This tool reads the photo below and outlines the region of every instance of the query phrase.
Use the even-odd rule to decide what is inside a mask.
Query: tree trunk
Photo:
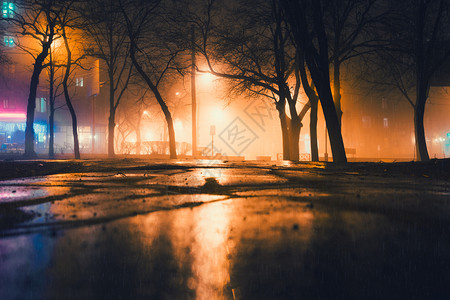
[[[114,70],[110,69],[108,73],[110,86],[109,89],[109,115],[110,113],[108,120],[108,157],[112,158],[115,156],[114,147],[115,122],[115,103],[114,78]]]
[[[310,139],[311,157],[311,161],[319,161],[318,151],[317,132],[317,123],[318,103],[319,99],[314,89],[314,84],[312,83],[310,84],[307,76],[304,61],[304,54],[301,48],[297,52],[297,57],[299,69],[300,76],[302,83],[303,88],[309,100],[310,108]]]
[[[50,70],[49,79],[50,83],[49,90],[49,100],[50,104],[49,123],[49,158],[54,158],[54,116],[55,110],[54,103],[55,105],[54,92],[54,69],[52,57],[51,52],[50,53]]]
[[[289,136],[289,130],[288,126],[289,126],[285,110],[285,98],[284,100],[280,99],[278,103],[276,103],[276,108],[278,112],[280,123],[282,135],[283,155],[283,160],[289,160],[290,158]]]
[[[50,126],[49,133],[49,158],[54,158],[54,113],[55,115],[54,102],[53,105],[50,105],[49,128]]]
[[[72,127],[74,143],[74,155],[76,160],[81,158],[80,154],[79,145],[77,126],[77,119],[75,111],[73,106],[71,102],[70,95],[68,89],[68,80],[70,75],[71,69],[71,51],[68,42],[66,34],[64,29],[63,37],[66,50],[67,54],[67,63],[64,77],[63,82],[63,87],[66,104],[68,108],[71,115],[72,121]]]
[[[314,99],[310,98],[311,107],[310,118],[310,134],[311,156],[311,160],[316,162],[319,161],[318,147],[317,126],[318,116],[317,118],[318,110],[318,99],[314,97],[312,98]]]
[[[347,163],[347,159],[346,155],[338,117],[337,114],[330,87],[329,70],[327,52],[325,51],[318,56],[320,57],[315,56],[312,51],[310,52],[305,52],[306,62],[310,70],[311,76],[316,87],[326,122],[326,124],[328,131],[333,158],[333,161],[337,163],[343,164]]]
[[[115,155],[114,147],[115,127],[115,113],[111,111],[110,110],[110,115],[108,119],[108,156],[109,158],[113,158]]]
[[[141,111],[139,111],[138,119],[137,123],[136,132],[136,155],[140,155],[141,151],[141,132],[140,128],[141,124]]]
[[[340,90],[341,86],[340,81],[340,63],[337,58],[335,58],[334,63],[334,68],[333,72],[334,76],[333,84],[334,88],[334,96],[333,94],[336,111],[339,122],[339,124],[342,128],[342,114],[343,114],[341,106],[341,95]]]
[[[425,1],[419,1],[419,5],[417,9],[416,22],[417,22],[416,27],[415,51],[416,65],[416,103],[414,109],[414,122],[416,146],[416,156],[419,161],[428,161],[429,159],[427,148],[423,122],[425,110],[425,105],[428,97],[429,89],[429,83],[428,79],[430,78],[429,72],[427,72],[427,60],[431,58],[425,55],[425,44],[424,33],[425,23],[424,25],[426,6]]]
[[[286,115],[283,116],[279,113],[281,129],[282,131],[282,135],[283,155],[283,160],[290,160],[290,156],[289,137],[289,132],[288,123],[286,119]]]
[[[77,119],[75,111],[73,106],[71,102],[70,96],[68,90],[67,80],[65,78],[63,81],[63,86],[66,103],[67,106],[71,115],[72,121],[72,127],[74,143],[74,153],[75,159],[80,159],[79,142],[78,138],[77,125]],[[69,71],[68,72],[66,68],[66,74],[67,78],[70,71],[70,67],[68,67]]]
[[[26,124],[25,137],[25,151],[24,156],[32,158],[37,156],[34,150],[34,130],[33,126],[34,122],[34,117],[36,105],[36,99],[37,89],[39,82],[39,77],[41,72],[43,68],[43,63],[47,55],[48,55],[49,43],[44,43],[42,52],[38,55],[36,59],[34,64],[33,71],[30,84],[30,89],[27,106]]]
[[[290,160],[293,161],[299,161],[299,145],[300,133],[302,125],[298,118],[294,116],[295,117],[291,119],[289,130],[289,148]]]
[[[318,94],[323,110],[330,138],[330,142],[333,156],[333,161],[340,164],[346,164],[347,160],[336,109],[330,87],[329,60],[328,42],[323,19],[323,11],[321,1],[311,1],[312,15],[312,27],[315,33],[315,37],[309,33],[309,22],[306,17],[305,7],[298,1],[281,1],[293,34],[293,36],[297,44],[297,52],[299,56],[304,55],[307,66],[310,71],[311,77],[317,89]]]
[[[414,110],[414,117],[415,139],[416,141],[415,146],[416,156],[418,161],[429,161],[429,154],[427,148],[425,135],[424,128],[424,123],[425,101],[417,98],[418,103]]]
[[[134,50],[135,45],[131,45],[130,56],[134,66],[136,67],[136,69],[141,76],[152,91],[155,96],[157,101],[161,108],[165,117],[167,125],[169,137],[169,143],[170,159],[176,159],[177,157],[176,148],[175,133],[173,124],[173,120],[170,112],[157,87],[153,83],[150,78],[145,72],[137,61],[135,55],[135,48]]]
[[[337,163],[346,163],[347,161],[345,150],[341,133],[341,129],[334,104],[329,84],[328,86],[325,79],[314,80],[315,81],[326,122],[326,124],[328,131],[333,158],[333,161]]]
[[[77,128],[77,119],[76,114],[68,94],[66,95],[67,86],[64,87],[64,92],[66,99],[66,103],[69,109],[71,115],[72,121],[72,127],[74,143],[74,155],[75,159],[81,159],[79,147],[79,142]]]

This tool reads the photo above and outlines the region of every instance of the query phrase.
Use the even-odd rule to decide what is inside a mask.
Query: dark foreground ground
[[[157,161],[121,159],[117,160],[51,161],[0,161],[0,299],[447,299],[450,291],[450,160],[436,160],[426,163],[355,163],[343,168],[332,164],[272,162],[265,163],[208,161]]]

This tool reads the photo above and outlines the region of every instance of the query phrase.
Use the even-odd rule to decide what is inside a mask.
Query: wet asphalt
[[[0,299],[446,299],[450,293],[450,184],[449,180],[403,175],[372,174],[338,169],[327,169],[324,164],[235,164],[216,161],[158,163],[125,163],[108,168],[83,168],[83,172],[67,172],[50,175],[18,178],[0,181]]]

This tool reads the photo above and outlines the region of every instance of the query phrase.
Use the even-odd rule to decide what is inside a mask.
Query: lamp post
[[[192,157],[195,158],[197,154],[197,105],[196,96],[195,73],[196,75],[195,66],[196,62],[195,57],[195,28],[193,24],[191,27],[192,46],[191,63],[192,63],[191,68],[191,87],[192,109]]]
[[[326,122],[325,125],[325,145],[324,160],[326,163],[328,160],[328,156],[327,145],[327,141],[328,137],[327,134],[328,134],[327,129]]]
[[[54,74],[55,72],[53,58],[53,50],[54,46],[53,45],[54,41],[50,46],[50,50],[49,57],[50,61],[49,72],[49,103],[50,107],[49,112],[49,158],[54,158],[54,119],[55,107],[54,90]]]
[[[210,127],[211,143],[211,157],[214,157],[214,136],[216,132],[216,128],[215,125],[211,125]]]
[[[91,139],[92,145],[92,154],[94,154],[95,150],[95,98],[96,94],[92,95],[92,135]]]

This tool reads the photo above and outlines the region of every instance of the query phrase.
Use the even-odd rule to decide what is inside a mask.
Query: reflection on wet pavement
[[[53,175],[31,179],[1,182],[0,215],[20,211],[31,216],[25,219],[18,218],[12,226],[0,227],[0,299],[300,299],[330,299],[443,298],[450,290],[450,254],[448,182],[428,182],[428,189],[424,187],[425,181],[416,182],[378,178],[369,179],[358,174],[341,174],[331,177],[303,170],[285,170],[259,167],[255,168],[197,168],[178,170],[134,170],[117,172]]]

